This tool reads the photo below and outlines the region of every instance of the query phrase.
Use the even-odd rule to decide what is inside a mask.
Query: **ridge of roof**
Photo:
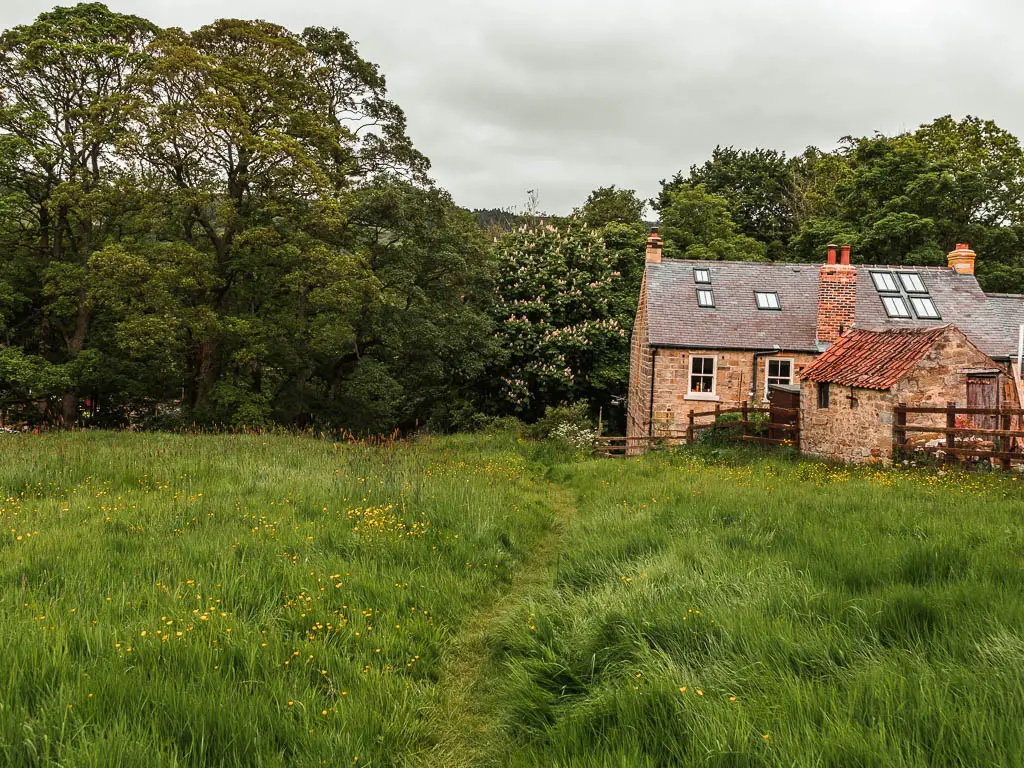
[[[935,342],[951,329],[962,333],[953,323],[925,328],[893,328],[878,330],[859,328],[850,329],[801,372],[801,380],[832,383],[870,389],[886,390],[898,383],[927,353]]]

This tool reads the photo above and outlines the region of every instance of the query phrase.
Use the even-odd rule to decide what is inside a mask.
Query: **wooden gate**
[[[795,446],[799,447],[800,387],[793,385],[769,385],[769,439],[774,442],[788,442]]]

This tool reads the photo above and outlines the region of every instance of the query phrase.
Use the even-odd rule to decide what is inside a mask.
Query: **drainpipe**
[[[655,385],[655,368],[657,347],[652,347],[651,354],[651,375],[649,399],[649,437],[653,437],[653,404]]]
[[[781,351],[779,345],[774,345],[772,350],[756,351],[753,353],[752,366],[752,373],[750,397],[750,401],[752,406],[756,403],[757,382],[758,360],[761,357],[765,357],[777,354]]]
[[[1021,383],[1022,371],[1022,358],[1024,358],[1024,324],[1019,325],[1017,368],[1016,376],[1018,387]]]

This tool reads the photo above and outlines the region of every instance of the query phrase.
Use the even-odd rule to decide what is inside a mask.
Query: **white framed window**
[[[919,274],[915,272],[899,272],[898,275],[900,282],[907,293],[923,293],[927,294],[928,290],[925,286]]]
[[[766,399],[768,394],[768,389],[770,385],[789,385],[793,384],[794,376],[794,359],[790,358],[767,358],[765,364],[765,377],[764,392]]]
[[[880,292],[899,293],[899,288],[891,272],[880,272],[872,271],[870,274],[875,286],[876,290]]]
[[[689,394],[715,396],[716,388],[716,380],[717,358],[713,356],[691,356],[689,370]]]
[[[694,268],[693,274],[694,276],[694,282],[700,284],[711,284],[710,271],[706,268]]]
[[[777,292],[755,291],[755,296],[758,310],[780,310],[781,306]]]
[[[715,306],[713,292],[711,289],[697,289],[697,302],[699,307],[714,308]]]
[[[940,319],[940,316],[931,298],[914,296],[909,298],[915,314],[920,319]]]
[[[905,300],[902,296],[882,296],[882,301],[887,315],[892,318],[910,318],[911,316]]]

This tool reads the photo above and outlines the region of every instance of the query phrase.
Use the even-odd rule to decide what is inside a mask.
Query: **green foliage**
[[[660,231],[665,241],[666,255],[675,258],[758,261],[766,258],[767,251],[764,244],[741,233],[731,216],[726,198],[709,192],[704,185],[680,184],[671,190],[667,190],[660,201],[661,227]]]
[[[194,31],[165,29],[95,4],[58,9],[0,37],[0,90],[9,95],[0,109],[0,242],[5,242],[0,300],[0,340],[62,372],[63,391],[36,388],[32,394],[69,424],[79,419],[82,395],[97,403],[100,421],[119,425],[153,409],[181,407],[192,421],[233,425],[278,423],[336,425],[359,431],[385,431],[443,417],[453,401],[465,401],[486,366],[498,359],[488,317],[491,259],[475,222],[425,177],[429,162],[410,144],[402,111],[388,99],[382,74],[341,30],[315,27],[297,33],[263,21],[221,20]],[[0,382],[9,399],[26,398],[28,374]],[[74,364],[84,354],[92,363]]]
[[[570,405],[547,407],[543,416],[532,425],[529,431],[530,435],[538,439],[549,439],[559,430],[567,426],[577,431],[594,432],[594,424],[591,419],[589,406],[585,403],[574,403]]]
[[[579,212],[584,222],[591,228],[600,228],[612,223],[628,225],[642,222],[645,205],[634,190],[618,189],[613,185],[609,187],[602,187],[592,191]]]
[[[796,231],[796,220],[792,204],[794,193],[794,176],[784,153],[768,149],[738,150],[733,147],[716,146],[710,159],[700,166],[694,165],[685,179],[679,172],[664,187],[661,197],[663,206],[669,204],[668,193],[684,186],[703,186],[707,192],[723,197],[739,233],[749,238],[756,239],[766,244],[768,254],[772,259],[779,258],[784,254],[786,245]]]
[[[623,275],[614,268],[613,253],[606,249],[600,232],[592,229],[575,216],[527,225],[500,238],[496,246],[497,270],[492,314],[499,342],[508,354],[508,362],[500,370],[500,398],[513,413],[536,419],[548,404],[586,400],[593,402],[605,396],[611,386],[624,386],[622,363],[628,356],[628,328],[617,298]]]

